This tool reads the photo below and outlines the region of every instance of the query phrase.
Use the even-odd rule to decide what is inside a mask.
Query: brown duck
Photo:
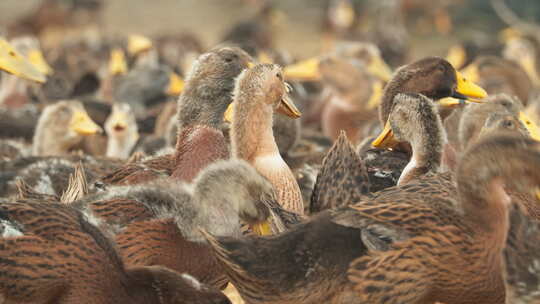
[[[207,236],[229,277],[244,299],[250,303],[442,303],[505,303],[502,256],[509,224],[508,213],[510,202],[503,187],[506,183],[527,188],[540,182],[540,144],[529,139],[505,135],[487,138],[470,148],[461,159],[456,176],[457,189],[452,189],[452,184],[443,185],[427,184],[422,180],[386,190],[371,199],[366,199],[344,208],[325,212],[283,234],[268,238],[231,239]]]

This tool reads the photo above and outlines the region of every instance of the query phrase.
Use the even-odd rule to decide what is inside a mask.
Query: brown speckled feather
[[[329,151],[323,161],[322,167],[318,174],[311,199],[311,213],[316,213],[327,209],[345,206],[352,202],[358,201],[362,195],[369,193],[369,182],[365,166],[342,130],[339,136],[333,146]]]
[[[117,185],[127,185],[147,182],[156,178],[164,176],[169,176],[174,168],[174,157],[172,154],[168,154],[149,159],[143,162],[133,163],[128,163],[113,172],[108,174],[101,178],[101,181],[106,184]]]
[[[209,127],[200,126],[196,127],[188,127],[179,134],[177,146],[177,151],[175,157],[175,169],[172,176],[182,181],[191,182],[197,175],[200,171],[210,164],[218,160],[229,158],[228,145],[221,131]]]

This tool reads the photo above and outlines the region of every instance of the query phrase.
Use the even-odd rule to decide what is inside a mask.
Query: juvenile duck
[[[457,191],[451,183],[432,192],[418,193],[427,186],[421,181],[386,190],[371,199],[366,199],[345,208],[327,211],[285,233],[269,238],[254,238],[240,239],[207,237],[225,271],[244,299],[250,303],[424,303],[442,302],[450,304],[459,303],[504,303],[505,296],[504,289],[502,255],[509,226],[508,211],[510,203],[502,186],[510,184],[524,188],[540,182],[540,144],[529,139],[504,135],[487,138],[470,148],[461,159],[456,177]]]
[[[129,164],[103,177],[102,181],[107,184],[132,184],[145,182],[161,175],[159,171],[180,180],[190,181],[197,175],[199,171],[215,160],[228,158],[229,154],[226,141],[221,130],[224,112],[232,100],[231,96],[234,86],[234,79],[243,69],[247,68],[251,58],[241,49],[233,47],[221,47],[210,51],[200,56],[194,64],[191,72],[188,76],[184,90],[178,100],[178,134],[175,153],[149,159],[143,163]]]
[[[214,288],[202,284],[188,274],[180,274],[163,267],[156,266],[142,267],[126,267],[113,244],[89,219],[76,210],[58,203],[45,203],[29,200],[3,202],[0,207],[0,251],[3,257],[0,263],[0,299],[5,303],[154,303],[169,303],[218,304],[231,303],[224,295]]]
[[[245,160],[256,168],[259,173],[268,178],[276,190],[279,204],[286,210],[302,215],[304,211],[302,196],[297,182],[292,172],[281,156],[272,131],[273,119],[273,112],[278,111],[293,118],[297,118],[301,115],[297,108],[288,98],[288,85],[284,82],[281,68],[277,65],[271,64],[261,64],[244,71],[237,79],[234,94],[234,112],[232,107],[228,110],[227,119],[232,122],[230,133],[232,156],[236,158]]]
[[[241,236],[240,220],[250,224],[254,230],[266,234],[271,232],[267,222],[273,212],[269,208],[276,205],[276,197],[272,185],[246,162],[240,160],[216,161],[200,172],[191,185],[168,178],[159,179],[142,185],[109,187],[106,191],[73,203],[75,207],[81,209],[86,214],[116,228],[115,235],[121,257],[129,265],[162,265],[179,272],[187,272],[206,283],[221,287],[225,281],[224,275],[213,259],[210,251],[199,231],[203,229],[222,236]],[[281,222],[275,222],[274,229],[283,229]]]

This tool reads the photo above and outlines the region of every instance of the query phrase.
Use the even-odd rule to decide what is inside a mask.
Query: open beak
[[[451,97],[467,100],[473,102],[479,102],[488,96],[486,91],[482,88],[474,83],[463,76],[460,72],[456,71],[457,86],[455,92]]]
[[[127,117],[125,113],[119,112],[121,113],[114,113],[111,118],[111,126],[112,124],[114,130],[117,131],[122,131],[126,129],[127,127]]]
[[[184,86],[184,82],[182,78],[178,75],[175,73],[171,73],[169,76],[169,83],[167,87],[166,92],[168,95],[174,96],[178,96],[183,90]]]
[[[153,46],[152,41],[148,38],[144,36],[140,35],[130,35],[128,38],[128,51],[131,55],[135,55],[145,51],[150,50]]]
[[[70,128],[77,133],[81,135],[92,135],[101,132],[101,128],[90,118],[86,112],[82,111],[76,111],[73,115],[70,124]]]
[[[8,42],[3,39],[0,39],[0,69],[19,77],[34,81],[40,83],[44,83],[46,80],[46,75],[42,72],[34,65],[15,50]]]
[[[283,70],[285,78],[289,80],[304,81],[317,81],[321,79],[321,74],[319,70],[319,58],[311,58],[286,67]]]
[[[383,93],[383,85],[381,81],[377,81],[373,84],[372,89],[372,93],[368,101],[367,105],[367,109],[370,110],[377,108],[381,101]]]
[[[373,147],[381,149],[392,148],[398,145],[400,143],[399,142],[395,140],[391,126],[389,122],[387,122],[382,132],[372,143]]]
[[[385,82],[387,82],[391,79],[392,75],[392,71],[391,69],[381,57],[377,56],[376,55],[371,62],[368,67],[368,71],[379,78]]]
[[[271,235],[272,233],[272,231],[269,223],[267,220],[256,224],[251,225],[252,231],[254,231],[257,235],[262,236]]]
[[[286,93],[282,98],[276,110],[276,112],[283,114],[289,117],[296,118],[297,118],[301,117],[301,113],[288,96]]]
[[[529,132],[530,136],[535,140],[540,141],[540,130],[535,122],[534,122],[528,117],[529,116],[522,111],[519,114],[519,119],[525,126]]]
[[[123,50],[119,48],[116,48],[111,51],[109,65],[109,71],[111,75],[122,75],[127,73],[127,64],[125,58],[125,56]]]
[[[234,102],[229,104],[224,114],[224,120],[227,122],[232,123],[234,112]]]
[[[38,49],[34,49],[29,51],[28,56],[29,61],[42,73],[46,75],[50,75],[53,74],[53,69],[49,66],[44,57],[42,52]]]

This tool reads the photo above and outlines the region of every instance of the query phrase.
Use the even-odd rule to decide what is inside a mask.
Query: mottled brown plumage
[[[469,149],[462,158],[454,182],[447,177],[438,179],[433,184],[427,175],[403,186],[384,190],[371,199],[366,199],[348,207],[325,212],[283,234],[270,238],[252,238],[240,240],[207,236],[229,277],[245,300],[250,303],[448,303],[505,303],[504,284],[502,273],[502,252],[505,245],[508,226],[508,207],[510,203],[502,185],[509,184],[526,188],[540,182],[540,144],[525,138],[501,135],[487,138]]]
[[[190,276],[182,275],[162,267],[140,267],[126,268],[117,253],[111,241],[78,211],[57,203],[44,203],[28,200],[6,202],[0,206],[0,251],[2,255],[0,262],[0,298],[6,303],[174,303],[229,303],[225,296],[216,290],[202,285]]]
[[[338,138],[323,160],[322,166],[318,174],[311,198],[310,209],[310,213],[314,214],[327,209],[346,206],[348,203],[360,200],[361,196],[369,193],[370,185],[365,166],[363,162],[346,136],[343,130]]]

